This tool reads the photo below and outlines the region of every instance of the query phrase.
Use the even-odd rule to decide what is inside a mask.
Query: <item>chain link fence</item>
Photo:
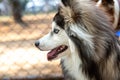
[[[18,80],[22,79],[27,80],[31,79],[36,80],[62,80],[62,76],[60,67],[59,62],[59,60],[57,61],[48,62],[46,58],[46,52],[42,52],[35,47],[34,44],[35,40],[36,40],[41,37],[48,33],[48,31],[50,31],[52,19],[55,13],[55,12],[50,11],[50,13],[47,9],[44,9],[48,12],[41,12],[40,13],[41,9],[39,10],[34,6],[33,10],[34,9],[38,10],[39,11],[34,11],[36,10],[29,12],[28,10],[26,11],[27,13],[24,12],[24,16],[22,18],[26,25],[22,25],[14,21],[13,15],[0,15],[0,79],[5,80],[14,80],[18,79]],[[27,5],[31,2],[30,1],[34,2],[34,0],[29,0],[26,5]],[[0,6],[1,4],[3,2],[0,2]],[[48,2],[47,4],[46,6],[48,6]],[[1,5],[0,8],[1,10]],[[45,6],[43,7],[45,8]],[[3,13],[2,11],[1,13]]]

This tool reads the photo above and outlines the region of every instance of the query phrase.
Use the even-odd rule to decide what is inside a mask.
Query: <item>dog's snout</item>
[[[36,41],[35,44],[36,47],[38,47],[40,43],[38,42],[40,41]]]

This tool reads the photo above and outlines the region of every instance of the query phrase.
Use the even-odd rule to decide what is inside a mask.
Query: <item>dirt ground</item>
[[[34,45],[35,40],[36,40],[46,34],[50,31],[52,18],[54,15],[54,13],[49,13],[51,14],[45,14],[29,15],[25,15],[23,18],[23,20],[29,25],[27,26],[22,26],[18,24],[13,21],[12,17],[1,16],[0,19],[0,79],[16,79],[21,80],[19,79],[25,80],[29,79],[38,80],[61,80],[63,79],[60,67],[60,60],[56,60],[54,61],[48,62],[46,56],[47,52],[43,52],[37,49]]]

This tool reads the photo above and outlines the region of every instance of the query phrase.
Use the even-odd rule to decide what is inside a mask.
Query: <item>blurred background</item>
[[[48,62],[46,57],[46,53],[48,52],[42,52],[35,47],[34,44],[35,40],[36,40],[48,33],[49,29],[50,31],[52,19],[56,11],[59,4],[60,0],[0,0],[0,80],[44,80],[62,80],[62,76],[60,66],[60,60]]]

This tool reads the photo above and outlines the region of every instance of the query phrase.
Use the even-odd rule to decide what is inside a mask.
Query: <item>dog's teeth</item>
[[[58,50],[58,52],[64,49],[65,47],[66,46],[61,46]]]
[[[60,50],[64,49],[62,48],[61,46]]]
[[[60,50],[61,49],[57,50],[60,51]]]

